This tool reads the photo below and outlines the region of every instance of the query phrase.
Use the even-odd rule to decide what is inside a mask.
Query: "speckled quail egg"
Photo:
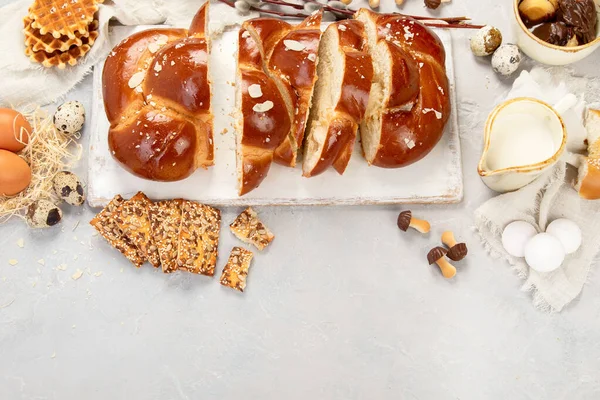
[[[82,185],[78,177],[71,172],[66,171],[58,172],[53,179],[53,186],[54,190],[59,197],[67,203],[71,205],[78,206],[82,205],[85,201],[85,197]]]
[[[534,226],[524,221],[514,221],[506,226],[502,235],[502,243],[505,250],[512,256],[521,258],[524,257],[525,246],[528,241],[538,233]]]
[[[572,254],[578,250],[582,243],[582,234],[581,230],[577,224],[570,220],[562,218],[552,221],[547,228],[545,232],[557,238],[562,244],[565,250],[566,254]]]
[[[55,112],[53,121],[56,128],[59,132],[73,135],[74,134],[81,131],[85,121],[85,110],[83,104],[77,101],[69,101],[59,106]]]
[[[510,44],[500,45],[493,55],[491,63],[494,71],[502,75],[507,76],[515,72],[519,67],[522,57],[519,49],[516,45]]]
[[[502,43],[502,34],[497,28],[490,26],[485,26],[477,31],[470,39],[470,46],[473,53],[476,56],[482,57],[491,55]]]
[[[555,270],[561,266],[565,258],[565,251],[563,246],[559,240],[553,236],[547,233],[540,233],[529,240],[525,247],[525,260],[530,267],[536,271],[541,272],[550,272]]]
[[[59,223],[62,218],[62,211],[53,203],[47,200],[37,200],[29,206],[26,216],[26,219],[29,225],[33,228],[45,228],[53,226]]]

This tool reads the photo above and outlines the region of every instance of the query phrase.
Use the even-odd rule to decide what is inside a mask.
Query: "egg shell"
[[[536,228],[532,225],[524,221],[514,221],[506,226],[502,235],[502,243],[505,250],[512,256],[521,258],[524,257],[525,246],[528,241],[538,233]]]
[[[555,237],[547,233],[540,233],[529,240],[525,247],[525,259],[528,265],[533,269],[539,272],[550,272],[559,268],[565,260],[565,251],[560,241]]]
[[[56,129],[60,132],[72,135],[78,132],[80,132],[83,127],[85,120],[85,110],[83,104],[77,101],[70,101],[60,105],[54,115],[53,121]]]
[[[78,206],[82,205],[85,201],[85,197],[82,185],[78,177],[70,171],[62,171],[57,173],[53,179],[53,187],[56,193],[62,200],[71,205]]]
[[[566,254],[571,254],[576,252],[580,248],[582,241],[582,232],[578,225],[574,222],[568,219],[556,219],[547,226],[546,233],[547,233],[557,238],[562,244],[565,250]]]
[[[510,44],[506,44],[500,46],[494,53],[492,57],[492,67],[494,71],[502,75],[506,76],[510,75],[516,71],[519,67],[522,57],[519,49],[516,45]]]
[[[474,55],[481,57],[488,56],[494,53],[494,51],[502,44],[502,34],[497,28],[490,26],[485,26],[477,31],[470,39],[470,46]]]
[[[0,196],[12,196],[21,192],[27,188],[31,182],[31,170],[28,164],[22,158],[11,152],[6,150],[0,150]]]
[[[13,152],[19,152],[28,144],[30,136],[32,132],[32,128],[30,124],[23,116],[23,115],[15,110],[6,108],[0,108],[0,149],[7,150]]]
[[[59,207],[47,200],[38,200],[30,205],[27,212],[26,219],[29,225],[33,228],[47,228],[58,224],[62,219],[63,214]]]

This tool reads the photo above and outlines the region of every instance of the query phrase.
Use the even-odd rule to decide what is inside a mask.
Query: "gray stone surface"
[[[471,229],[474,209],[492,195],[477,177],[476,166],[480,154],[484,119],[512,81],[496,77],[486,60],[474,60],[468,46],[469,31],[455,31],[454,36],[466,199],[460,205],[441,207],[412,207],[413,213],[429,220],[434,225],[430,236],[400,232],[396,226],[397,207],[289,208],[259,208],[258,212],[277,237],[269,249],[255,257],[244,295],[218,285],[218,280],[182,273],[167,276],[148,266],[137,270],[93,232],[88,223],[97,209],[64,207],[65,217],[60,227],[44,231],[31,231],[18,219],[0,227],[0,399],[353,399],[600,399],[600,279],[595,266],[581,296],[559,314],[547,315],[534,310],[529,293],[520,292],[521,281],[505,263],[488,258]],[[426,254],[446,228],[470,244],[470,254],[453,281],[443,280],[437,269],[427,266]],[[511,2],[455,0],[438,11],[444,15],[470,15],[478,22],[498,25],[510,42]],[[218,267],[219,273],[231,248],[239,243],[226,228],[241,209],[225,209]],[[598,76],[599,52],[572,67],[575,73]],[[89,77],[66,97],[91,106],[91,86]],[[404,11],[425,14],[421,0],[408,0]],[[85,181],[87,159],[83,159],[77,170]],[[70,277],[79,269],[85,272],[78,281]],[[8,259],[18,259],[18,266],[9,266]],[[22,237],[25,247],[16,245]]]

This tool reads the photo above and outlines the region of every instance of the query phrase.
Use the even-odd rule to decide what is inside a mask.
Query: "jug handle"
[[[571,93],[570,93],[564,97],[557,103],[553,106],[554,110],[560,115],[564,114],[567,111],[577,104],[578,100],[577,96]]]

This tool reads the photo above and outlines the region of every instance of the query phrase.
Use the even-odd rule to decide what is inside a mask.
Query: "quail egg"
[[[485,26],[477,31],[470,39],[470,46],[473,53],[476,56],[482,57],[491,55],[502,43],[502,34],[497,28],[490,26]]]
[[[29,206],[26,216],[26,219],[29,225],[34,228],[45,228],[53,226],[59,223],[62,218],[62,211],[53,203],[47,200],[37,200]]]
[[[507,76],[515,72],[519,67],[522,57],[519,48],[513,44],[506,44],[500,46],[493,54],[491,63],[494,71],[502,75]]]
[[[83,127],[85,120],[85,110],[83,104],[77,101],[70,101],[60,105],[54,115],[53,121],[56,128],[59,132],[72,135],[80,132]]]
[[[82,185],[78,177],[71,172],[65,171],[57,173],[53,179],[53,186],[54,190],[59,197],[67,203],[71,205],[78,206],[82,205],[85,201],[85,197]]]

